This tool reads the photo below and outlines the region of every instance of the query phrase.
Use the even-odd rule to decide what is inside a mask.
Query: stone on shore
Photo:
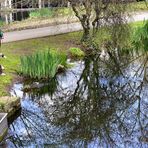
[[[20,99],[16,97],[6,96],[4,97],[0,97],[0,113],[4,112],[7,113],[8,113],[8,118],[14,115],[17,111],[21,109],[21,106]]]

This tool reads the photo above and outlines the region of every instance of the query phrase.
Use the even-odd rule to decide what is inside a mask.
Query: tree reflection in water
[[[148,140],[148,132],[147,128],[148,124],[147,112],[148,103],[147,99],[148,95],[147,88],[148,90],[147,73],[147,65],[148,57],[146,53],[142,56],[135,56],[133,57],[131,53],[117,53],[109,52],[109,60],[104,60],[100,59],[100,55],[98,55],[84,59],[84,62],[79,63],[64,75],[57,76],[55,81],[53,83],[57,82],[57,86],[50,84],[53,82],[49,81],[49,85],[46,86],[48,91],[42,91],[42,87],[23,94],[22,101],[22,105],[23,107],[21,116],[11,125],[6,142],[9,147],[73,147],[79,148],[82,147],[120,147],[118,148],[127,147],[133,147],[138,148],[142,147],[146,148]]]

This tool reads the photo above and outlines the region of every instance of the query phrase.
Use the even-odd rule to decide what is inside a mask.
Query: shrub
[[[137,27],[137,28],[134,33],[133,40],[133,44],[136,50],[141,49],[145,51],[148,51],[148,20],[146,21],[144,21],[144,23],[142,27]]]
[[[56,9],[55,7],[55,15],[66,16],[74,14],[73,13],[72,9],[65,7],[60,7],[62,8],[58,8]]]
[[[85,53],[79,48],[73,47],[69,49],[70,53],[72,57],[84,57],[85,55]]]
[[[57,51],[52,50],[48,50],[46,51],[38,52],[32,55],[26,56],[21,57],[21,64],[20,73],[25,76],[28,76],[32,78],[38,78],[36,79],[47,78],[51,77],[50,78],[54,77],[57,72],[59,65],[63,65],[61,66],[66,67],[66,64],[67,58],[66,54],[62,53],[59,54]]]
[[[44,8],[40,9],[30,12],[29,16],[31,17],[29,18],[35,18],[48,17],[52,17],[54,14],[54,12],[52,8]]]

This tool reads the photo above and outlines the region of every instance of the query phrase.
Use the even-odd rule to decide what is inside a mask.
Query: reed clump
[[[72,57],[77,57],[78,58],[86,56],[85,55],[85,53],[79,48],[73,47],[69,49],[69,51]]]
[[[21,57],[21,62],[20,69],[19,73],[26,77],[29,77],[34,79],[51,78],[55,76],[57,72],[59,67],[61,68],[61,65],[64,68],[68,67],[67,66],[67,57],[65,53],[59,53],[58,51],[54,50],[48,50],[46,51],[38,52],[32,55],[25,56]]]
[[[133,38],[133,42],[132,42],[134,46],[134,48],[138,51],[140,49],[146,51],[148,51],[148,20],[146,21],[144,21],[142,26],[137,27],[137,28],[134,33]]]

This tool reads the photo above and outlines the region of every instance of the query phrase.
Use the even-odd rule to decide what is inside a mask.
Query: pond
[[[105,148],[109,147],[118,148],[144,148],[148,147],[148,101],[148,81],[147,77],[148,67],[148,56],[146,52],[144,55],[137,55],[134,53],[109,53],[108,58],[100,58],[100,55],[93,56],[80,61],[73,62],[74,66],[63,73],[58,75],[54,78],[45,82],[31,82],[26,80],[25,82],[15,84],[10,92],[13,95],[19,96],[21,99],[22,108],[21,115],[10,125],[7,137],[2,144],[9,148],[21,147],[28,148],[41,148],[45,147],[62,148],[67,148],[71,147],[78,148]]]

